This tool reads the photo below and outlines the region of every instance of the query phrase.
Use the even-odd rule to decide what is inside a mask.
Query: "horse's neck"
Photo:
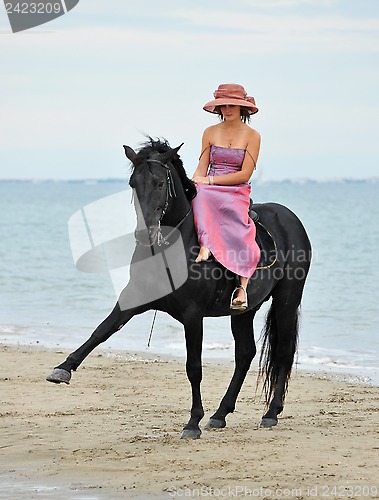
[[[175,227],[179,226],[178,228],[181,234],[184,246],[188,254],[186,258],[190,258],[191,249],[198,244],[198,240],[194,222],[194,218],[192,210],[192,201],[187,198],[182,181],[175,176],[174,178],[175,186],[175,195],[172,199],[172,203],[168,210],[162,223],[171,225],[171,227]]]
[[[167,213],[165,218],[163,219],[162,224],[179,230],[182,236],[184,246],[187,248],[197,244],[197,237],[192,209],[192,203],[185,198],[178,202],[174,203],[170,210]]]

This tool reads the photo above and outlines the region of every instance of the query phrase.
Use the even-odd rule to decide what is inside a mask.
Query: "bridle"
[[[174,232],[182,225],[191,212],[191,205],[187,212],[177,225],[164,237],[162,236],[161,227],[161,222],[166,213],[169,203],[170,199],[177,196],[171,170],[167,165],[160,161],[156,159],[148,159],[147,162],[152,162],[157,163],[161,166],[165,168],[166,172],[166,180],[167,184],[166,195],[165,203],[160,217],[158,221],[157,244],[159,247],[163,245],[169,245],[169,239]],[[154,242],[151,244],[142,246],[153,246]]]
[[[167,183],[166,198],[165,202],[159,222],[160,223],[164,216],[167,210],[170,198],[177,197],[175,187],[172,176],[172,173],[168,166],[162,162],[158,160],[154,159],[148,159],[147,162],[153,162],[157,163],[166,169],[166,179]]]

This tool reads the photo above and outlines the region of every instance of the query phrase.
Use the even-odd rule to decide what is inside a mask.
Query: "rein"
[[[160,218],[158,222],[157,244],[159,247],[163,245],[170,245],[168,240],[177,228],[178,229],[182,225],[191,212],[191,207],[177,225],[164,237],[162,236],[161,227],[161,222],[167,210],[169,203],[170,198],[173,198],[177,196],[171,170],[167,165],[160,161],[155,159],[148,159],[147,162],[153,162],[157,163],[166,169],[167,176],[166,177],[167,183],[166,198],[164,207]],[[147,246],[152,246],[152,244]]]
[[[166,198],[165,203],[159,222],[160,223],[164,216],[168,207],[169,201],[169,199],[177,196],[176,193],[174,184],[171,171],[167,165],[160,161],[155,159],[148,159],[147,162],[153,162],[157,163],[166,169],[167,176],[166,174],[167,185]]]
[[[160,227],[160,220],[158,224],[159,225],[157,246],[161,246],[162,244],[169,245],[169,241],[167,241],[174,232],[177,229],[182,225],[191,212],[191,207],[180,221],[169,233],[169,234],[164,237],[162,235]]]

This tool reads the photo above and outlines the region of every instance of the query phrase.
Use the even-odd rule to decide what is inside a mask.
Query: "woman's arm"
[[[255,169],[259,154],[261,138],[259,133],[252,129],[248,137],[248,142],[246,147],[246,151],[244,159],[241,170],[238,172],[218,176],[214,176],[213,183],[217,185],[236,185],[248,182],[252,175]]]
[[[202,143],[201,154],[199,160],[199,162],[192,179],[195,182],[199,182],[194,178],[206,178],[209,166],[210,158],[210,142],[209,138],[210,134],[210,126],[203,132]]]

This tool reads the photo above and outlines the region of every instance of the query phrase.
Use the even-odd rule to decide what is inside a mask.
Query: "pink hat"
[[[236,84],[221,84],[218,88],[214,93],[215,99],[207,103],[203,107],[203,109],[211,113],[218,113],[217,107],[224,105],[237,105],[245,107],[248,111],[250,115],[258,112],[258,108],[256,107],[254,97],[248,97],[246,92],[243,86]]]

